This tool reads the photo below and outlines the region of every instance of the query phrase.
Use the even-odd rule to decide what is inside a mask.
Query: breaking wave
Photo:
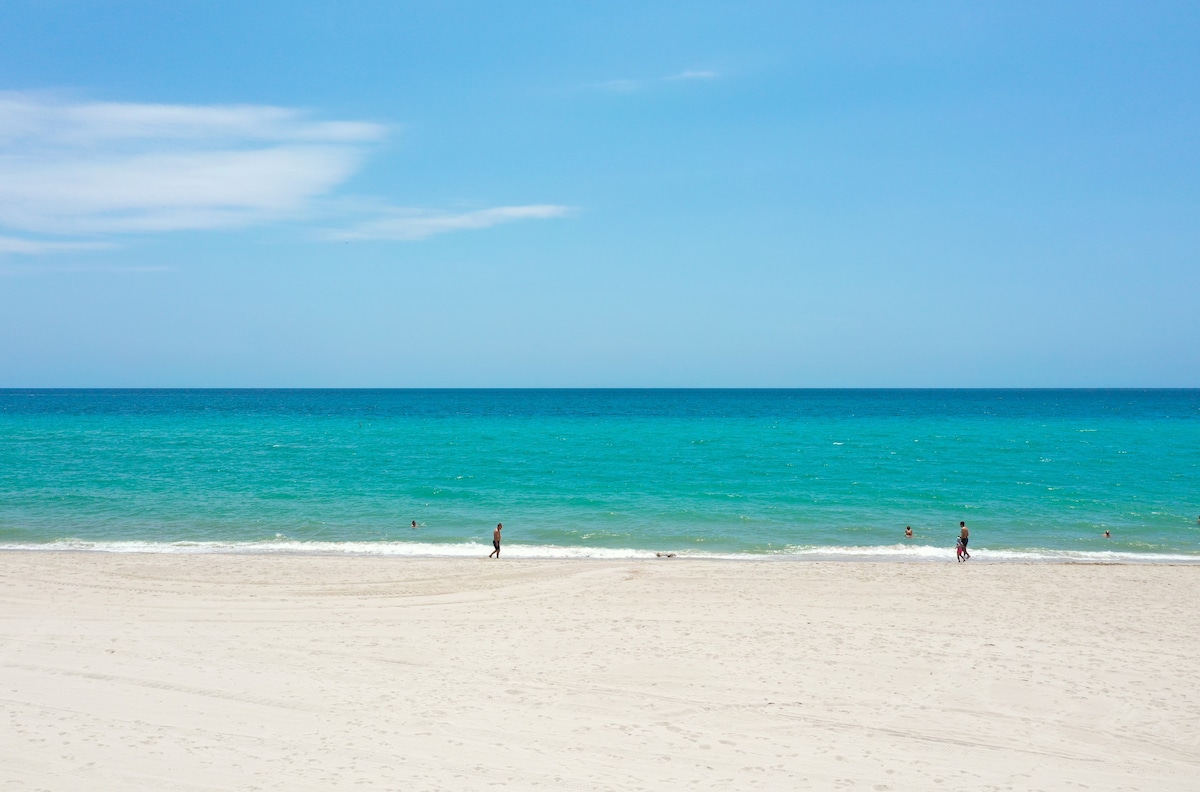
[[[179,542],[58,540],[44,543],[0,543],[0,551],[138,553],[181,554],[320,555],[432,558],[460,558],[485,557],[492,547],[478,542],[446,543],[377,541],[373,542],[298,541],[284,538],[264,541],[183,541]],[[849,546],[792,546],[772,552],[704,552],[665,548],[657,550],[521,544],[509,543],[502,548],[504,558],[531,559],[594,559],[598,560],[653,559],[671,553],[677,559],[710,559],[752,561],[801,561],[942,562],[955,560],[953,548],[923,545]],[[1184,564],[1200,563],[1200,554],[1106,551],[1075,551],[1034,548],[1020,549],[992,549],[980,547],[971,549],[972,562],[1001,563]]]

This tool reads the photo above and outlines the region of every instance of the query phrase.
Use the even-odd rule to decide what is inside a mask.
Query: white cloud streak
[[[276,218],[301,210],[309,200],[326,192],[349,176],[357,166],[357,154],[337,147],[277,147],[244,151],[197,151],[92,157],[64,157],[51,161],[0,161],[0,224],[25,231],[66,234],[122,233],[236,227]]]
[[[0,99],[0,227],[13,231],[46,235],[96,235],[229,228],[261,223],[304,212],[313,200],[330,192],[357,170],[365,154],[364,146],[385,136],[384,126],[364,122],[314,121],[298,110],[266,106],[228,105],[196,106],[117,103],[64,103],[29,94],[1,94]],[[79,242],[46,242],[8,237],[0,252],[44,253],[81,248]]]
[[[720,76],[718,72],[710,70],[686,70],[675,75],[665,78],[667,80],[709,80],[718,78]]]
[[[337,240],[416,240],[454,231],[487,228],[520,220],[557,218],[571,214],[572,208],[560,205],[525,205],[521,206],[506,206],[456,213],[442,213],[410,209],[389,209],[380,217],[360,223],[348,229],[330,233],[329,238]]]
[[[0,94],[0,146],[20,141],[78,146],[92,146],[103,143],[137,140],[222,141],[243,143],[249,141],[298,141],[355,143],[379,140],[387,133],[382,125],[362,122],[322,122],[309,120],[301,111],[283,107],[250,105],[176,105],[98,102],[80,103],[63,103],[27,94]]]
[[[595,86],[605,90],[622,93],[628,93],[636,91],[643,87],[644,81],[625,79],[603,81]]]
[[[676,74],[652,79],[615,79],[594,84],[593,87],[616,93],[631,93],[665,83],[700,80],[712,80],[720,78],[720,73],[712,70],[685,70]]]
[[[72,242],[50,241],[0,236],[0,254],[40,255],[57,252],[97,250],[113,247],[109,244],[102,242]]]
[[[296,109],[253,105],[182,105],[60,101],[36,94],[0,93],[0,255],[40,255],[111,248],[114,235],[239,228],[287,219],[328,217],[331,206],[356,206],[347,228],[327,235],[330,239],[416,240],[455,231],[486,228],[520,220],[559,217],[569,213],[568,207],[553,205],[504,206],[463,212],[384,208],[335,196],[333,192],[359,169],[371,144],[387,136],[386,126],[358,121],[319,121]]]
[[[27,263],[15,264],[6,263],[0,259],[0,276],[18,276],[41,275],[52,273],[132,274],[173,272],[173,267],[163,265],[153,266],[92,266],[77,264],[65,265],[50,265],[39,262],[36,266]]]

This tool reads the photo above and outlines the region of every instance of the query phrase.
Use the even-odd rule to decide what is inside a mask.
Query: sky
[[[1188,3],[466,2],[6,2],[0,5],[0,387],[1200,387],[1200,6]]]

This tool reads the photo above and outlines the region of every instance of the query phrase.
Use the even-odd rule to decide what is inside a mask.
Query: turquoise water
[[[195,551],[230,549],[452,555],[490,551],[490,529],[503,520],[507,555],[636,556],[663,550],[695,555],[945,557],[962,519],[972,528],[972,550],[982,558],[1200,559],[1200,391],[1192,390],[610,390],[262,390],[98,391],[0,390],[0,546]],[[915,539],[903,539],[904,525],[913,525]]]

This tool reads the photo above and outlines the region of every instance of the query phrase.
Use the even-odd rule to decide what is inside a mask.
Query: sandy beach
[[[1200,614],[1200,566],[1156,566],[717,562],[709,561],[542,561],[12,552],[0,554],[0,781],[6,790],[396,789],[405,790],[562,789],[1185,790],[1200,784]]]

